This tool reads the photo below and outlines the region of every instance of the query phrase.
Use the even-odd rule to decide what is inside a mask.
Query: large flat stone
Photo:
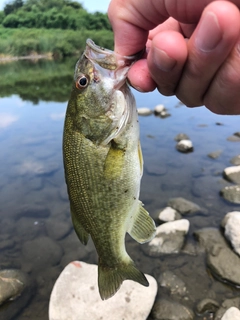
[[[99,320],[105,319],[118,320],[130,320],[135,319],[142,320],[146,320],[152,308],[157,291],[157,282],[152,276],[146,275],[149,282],[149,287],[145,287],[133,281],[124,281],[119,291],[110,299],[102,301],[98,292],[97,277],[97,265],[93,265],[82,262],[76,261],[67,265],[57,280],[51,294],[49,309],[49,320],[86,320],[90,319]]]

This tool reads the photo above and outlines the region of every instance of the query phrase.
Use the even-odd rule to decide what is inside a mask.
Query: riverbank
[[[70,56],[81,53],[84,50],[87,38],[90,38],[100,46],[113,49],[113,32],[108,30],[88,30],[84,29],[80,30],[45,29],[31,28],[8,28],[0,27],[0,61],[13,60],[25,59],[30,59],[34,58],[50,56],[60,58]]]

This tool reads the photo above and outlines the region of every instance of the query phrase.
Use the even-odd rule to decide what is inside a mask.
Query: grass
[[[25,28],[13,29],[0,27],[0,55],[11,56],[25,56],[33,54],[45,54],[50,53],[57,57],[63,57],[78,54],[84,50],[87,37],[90,38],[97,43],[96,44],[109,49],[113,49],[113,32],[106,30],[101,30],[97,31],[93,30],[85,30],[85,29],[76,31],[72,30],[52,29],[31,29]]]

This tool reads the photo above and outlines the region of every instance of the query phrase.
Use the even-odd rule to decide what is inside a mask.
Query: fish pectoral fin
[[[120,264],[116,266],[112,267],[105,265],[99,257],[98,272],[98,282],[99,292],[102,300],[105,300],[113,296],[119,289],[121,285],[124,280],[132,280],[141,284],[146,287],[149,286],[148,280],[146,278],[144,274],[135,267],[133,262],[129,257],[129,262],[127,263]]]
[[[144,243],[149,241],[155,236],[156,232],[156,228],[154,220],[150,217],[148,212],[144,209],[141,202],[139,200],[139,207],[133,218],[133,222],[131,227],[128,231],[128,232],[133,239],[140,243]]]
[[[89,235],[88,233],[84,228],[77,218],[75,213],[74,212],[74,211],[71,206],[71,215],[74,228],[77,235],[82,244],[86,245],[88,241],[89,237]]]
[[[125,152],[123,149],[117,147],[113,140],[111,143],[111,146],[108,152],[104,165],[104,176],[105,178],[110,180],[114,179],[119,178],[122,172],[124,162],[124,158]]]

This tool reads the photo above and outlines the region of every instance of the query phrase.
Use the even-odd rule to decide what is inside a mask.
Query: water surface
[[[39,320],[47,319],[49,298],[54,282],[66,264],[73,260],[81,259],[90,263],[97,263],[97,255],[91,243],[85,248],[81,245],[74,232],[71,223],[62,162],[62,136],[64,116],[71,85],[71,81],[75,60],[71,60],[60,63],[42,61],[33,63],[23,61],[12,64],[0,65],[1,82],[0,91],[0,141],[1,148],[0,159],[0,242],[9,244],[0,248],[0,268],[18,268],[28,273],[31,282],[29,297],[24,301],[19,298],[9,304],[15,314],[11,319],[21,320],[32,319]],[[183,197],[198,204],[207,214],[187,216],[191,226],[187,241],[188,246],[197,246],[192,232],[203,227],[219,227],[222,219],[228,211],[239,210],[240,206],[225,202],[218,193],[227,183],[222,177],[223,168],[230,166],[230,159],[240,153],[240,143],[227,141],[228,137],[239,130],[239,116],[218,116],[203,108],[190,109],[183,106],[175,97],[165,98],[156,91],[152,93],[144,94],[134,91],[138,107],[148,107],[152,109],[159,103],[164,104],[171,116],[164,119],[154,116],[140,117],[141,141],[144,159],[144,173],[141,189],[141,199],[152,216],[156,219],[160,210],[166,206],[169,199],[173,197]],[[191,300],[188,304],[193,308],[199,300],[204,299],[207,291],[214,288],[217,300],[221,302],[226,296],[239,296],[240,290],[215,280],[207,271],[203,254],[198,256],[185,254],[162,256],[158,259],[145,256],[139,244],[127,238],[128,251],[141,270],[158,278],[162,271],[172,270],[186,282],[190,292]],[[186,133],[193,140],[194,152],[186,154],[179,153],[175,147],[174,137],[181,132]],[[214,160],[207,156],[210,152],[222,150],[218,159]],[[41,243],[49,244],[44,247]]]

